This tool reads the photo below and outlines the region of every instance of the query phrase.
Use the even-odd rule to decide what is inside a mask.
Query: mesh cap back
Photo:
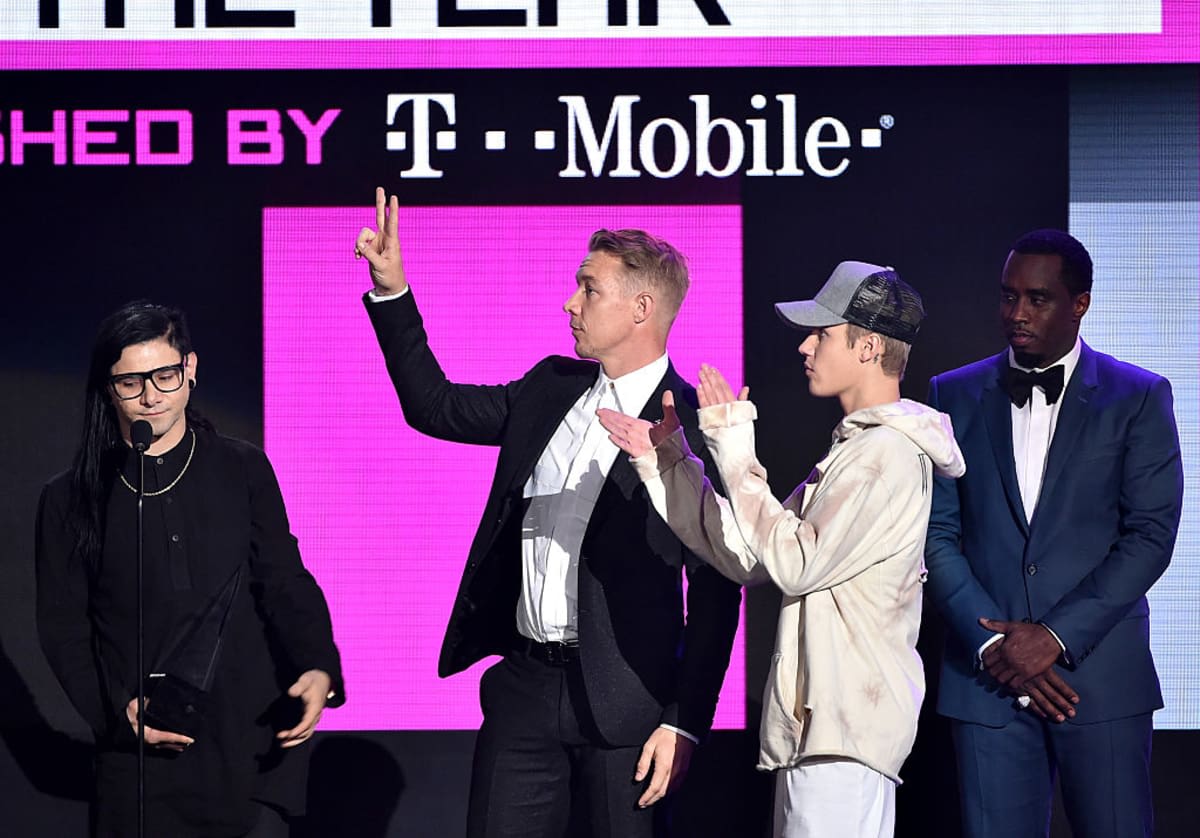
[[[864,279],[852,297],[843,315],[846,321],[875,332],[911,344],[917,335],[925,313],[920,295],[891,269],[872,274]]]

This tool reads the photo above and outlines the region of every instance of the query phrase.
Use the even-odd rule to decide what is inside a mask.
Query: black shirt
[[[148,830],[173,834],[235,835],[243,832],[254,815],[253,797],[289,811],[302,811],[304,790],[305,748],[281,750],[273,736],[298,718],[297,702],[281,697],[299,673],[322,668],[333,678],[333,706],[344,701],[340,665],[324,597],[301,561],[274,473],[264,453],[253,445],[200,429],[190,430],[170,452],[145,456],[144,547],[145,661],[151,672],[186,627],[209,605],[239,567],[243,581],[231,606],[210,693],[211,706],[204,733],[182,754],[147,748]],[[125,706],[136,694],[136,501],[137,457],[129,452],[119,473],[109,474],[102,556],[96,568],[88,570],[74,551],[75,537],[69,526],[70,478],[66,473],[52,480],[43,491],[37,527],[38,624],[47,658],[74,705],[97,733],[98,820],[117,831],[136,814],[136,739],[125,717]]]

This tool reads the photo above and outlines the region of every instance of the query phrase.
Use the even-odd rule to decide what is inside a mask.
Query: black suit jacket
[[[589,521],[581,549],[578,585],[578,622],[581,664],[589,702],[600,733],[609,745],[640,745],[658,723],[667,723],[702,737],[710,728],[737,624],[741,591],[687,551],[655,512],[627,458],[619,456],[612,466]],[[523,487],[551,436],[577,398],[597,380],[598,364],[562,357],[547,357],[516,381],[494,387],[449,383],[432,352],[411,292],[392,302],[365,302],[408,424],[424,434],[451,441],[500,446],[496,470],[480,525],[470,549],[441,652],[438,673],[444,677],[460,671],[489,654],[506,654],[519,643],[515,619],[521,575],[520,530],[524,514]],[[646,414],[658,414],[664,389],[671,389],[694,451],[706,451],[696,427],[696,393],[670,368],[646,406]],[[687,621],[684,617],[681,570],[688,571]]]

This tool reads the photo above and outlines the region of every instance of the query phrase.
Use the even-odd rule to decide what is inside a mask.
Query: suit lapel
[[[619,452],[610,469],[589,521],[588,529],[607,518],[608,514],[614,506],[626,499],[631,498],[641,485],[641,481],[625,453]],[[673,366],[669,364],[666,372],[649,398],[639,417],[653,422],[662,418],[662,396],[665,390],[672,388],[682,381],[675,372]]]
[[[584,391],[591,387],[599,373],[599,365],[581,366],[578,374],[554,378],[544,392],[535,396],[538,402],[533,409],[526,412],[521,420],[529,423],[528,432],[522,436],[526,444],[514,466],[513,485],[519,488],[527,481],[540,457],[569,410]]]
[[[1008,364],[1007,351],[995,357],[991,374],[984,384],[981,396],[981,403],[999,476],[1009,505],[1015,520],[1019,521],[1023,532],[1028,536],[1028,526],[1016,476],[1012,437],[1011,401],[1001,385],[1001,375]]]
[[[1098,386],[1096,355],[1086,344],[1082,344],[1080,357],[1075,371],[1062,396],[1063,400],[1047,457],[1047,461],[1035,515],[1053,495],[1056,482],[1061,477],[1064,467],[1077,447],[1091,413],[1089,406]]]

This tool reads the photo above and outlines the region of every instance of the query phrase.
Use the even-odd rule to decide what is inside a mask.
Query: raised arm
[[[644,484],[656,511],[687,548],[730,580],[747,585],[762,583],[767,577],[749,551],[737,527],[727,500],[718,494],[704,473],[704,464],[690,449],[676,413],[673,394],[668,389],[663,396],[663,420],[653,423],[606,409],[598,411],[600,422],[609,432],[611,441],[632,457],[631,462]]]
[[[884,558],[877,548],[896,518],[891,504],[920,502],[907,491],[920,492],[921,481],[915,469],[899,470],[905,478],[896,481],[897,470],[884,465],[893,456],[909,457],[912,445],[887,429],[862,431],[874,436],[869,444],[841,443],[848,447],[837,459],[822,462],[819,484],[807,491],[801,485],[784,504],[771,494],[766,471],[756,457],[753,424],[757,412],[751,402],[732,399],[732,391],[717,370],[705,366],[701,371],[701,403],[700,424],[727,493],[735,521],[751,553],[784,595],[799,596],[842,583]],[[894,488],[907,493],[893,498]],[[800,504],[806,503],[802,517]]]
[[[419,432],[449,441],[498,445],[507,422],[509,397],[513,386],[481,386],[449,382],[428,344],[428,338],[405,274],[398,233],[398,199],[394,196],[387,200],[383,188],[377,188],[375,197],[376,229],[364,227],[359,233],[354,246],[355,257],[367,260],[373,289],[363,299],[385,359],[389,374],[408,424]]]

